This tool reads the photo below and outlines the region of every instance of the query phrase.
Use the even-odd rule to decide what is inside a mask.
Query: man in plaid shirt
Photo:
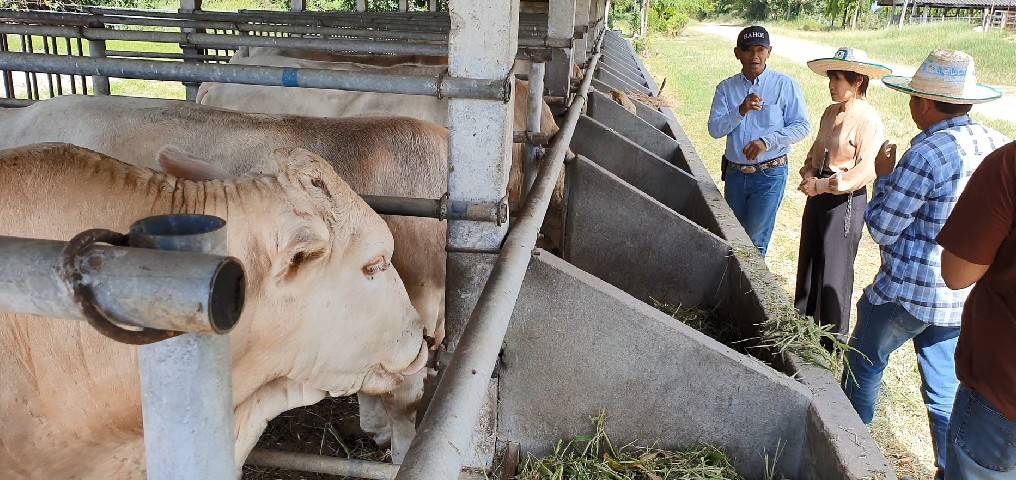
[[[923,131],[911,140],[911,147],[895,166],[894,151],[875,160],[877,179],[865,216],[872,239],[880,246],[882,265],[872,285],[866,288],[858,305],[857,321],[850,344],[856,351],[848,352],[843,382],[844,391],[864,422],[871,423],[883,372],[893,351],[912,338],[916,350],[938,469],[937,479],[943,479],[950,417],[958,385],[954,361],[962,311],[969,289],[956,291],[949,289],[942,278],[940,258],[941,250],[935,239],[951,213],[968,179],[984,157],[1010,140],[1005,136],[972,120],[968,115],[973,103],[996,98],[990,91],[964,91],[977,83],[971,79],[936,78],[947,74],[973,75],[973,61],[967,54],[940,50],[932,53],[912,80],[886,76],[885,85],[911,95],[910,108],[914,122]],[[950,84],[959,84],[959,90],[950,89]]]

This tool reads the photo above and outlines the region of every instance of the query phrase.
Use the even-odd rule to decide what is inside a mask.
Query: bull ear
[[[222,180],[233,177],[223,169],[204,160],[171,146],[167,146],[158,153],[158,161],[163,171],[179,178],[198,181],[221,179]]]

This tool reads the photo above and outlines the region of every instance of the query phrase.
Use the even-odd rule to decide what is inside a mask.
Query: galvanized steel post
[[[356,7],[355,7],[357,12],[365,12],[367,9],[367,0],[357,0],[356,3]]]
[[[180,0],[180,7],[178,11],[181,13],[193,13],[201,10],[201,6],[202,0]],[[182,82],[186,89],[186,99],[189,101],[195,101],[200,82]],[[181,43],[180,47],[184,55],[192,56],[193,57],[202,53],[196,47]],[[181,28],[182,33],[193,33],[199,30],[188,28]],[[185,58],[184,62],[192,62],[193,60]]]
[[[543,99],[545,70],[546,63],[532,63],[530,67],[527,104],[526,130],[534,134],[541,133],[541,121],[544,103]],[[529,141],[525,145],[523,198],[528,194],[535,179],[539,166],[539,153],[541,149]]]
[[[93,93],[97,95],[110,95],[111,92],[109,78],[105,76],[96,76],[92,76]],[[100,58],[106,58],[106,44],[104,40],[94,40],[89,42],[88,47],[88,53],[89,57]]]
[[[193,333],[183,335],[139,348],[147,472],[148,480],[192,478],[218,479],[235,478],[234,449],[234,427],[229,337],[222,335]],[[168,250],[190,251],[224,254],[226,250],[226,223],[220,218],[202,215],[167,215],[141,220],[131,227],[130,242],[132,246]]]
[[[573,47],[568,48],[554,49],[553,58],[547,68],[546,77],[547,94],[552,96],[565,97],[570,93],[573,56]],[[575,0],[550,0],[548,18],[548,38],[573,40],[575,33],[575,15],[576,9]]]

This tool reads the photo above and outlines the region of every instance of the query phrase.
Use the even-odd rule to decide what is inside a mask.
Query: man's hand
[[[748,160],[753,161],[761,154],[766,152],[768,149],[764,141],[758,139],[749,143],[743,150],[743,152]]]
[[[893,144],[886,141],[882,146],[875,160],[875,172],[878,177],[882,177],[890,175],[896,166],[896,144]]]
[[[762,97],[755,93],[751,93],[746,96],[739,108],[739,112],[742,117],[746,115],[750,111],[760,111],[763,107],[763,101]]]

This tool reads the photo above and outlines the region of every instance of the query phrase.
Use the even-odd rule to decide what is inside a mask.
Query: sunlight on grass
[[[922,25],[907,25],[901,31],[895,27],[879,30],[804,31],[778,26],[772,28],[774,33],[800,38],[836,47],[847,45],[863,49],[872,57],[891,63],[917,66],[923,61],[929,52],[936,48],[944,48],[964,51],[975,58],[979,81],[991,84],[1010,85],[1016,84],[1016,62],[1013,57],[1016,50],[1016,36],[996,30],[983,33],[974,32],[968,23],[933,23]]]

